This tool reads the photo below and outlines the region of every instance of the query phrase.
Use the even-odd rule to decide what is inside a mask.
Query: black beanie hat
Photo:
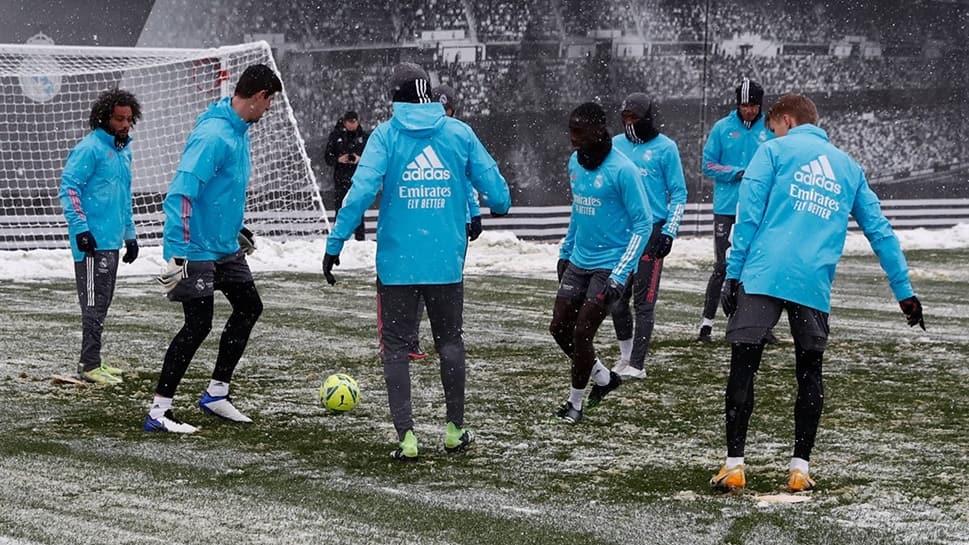
[[[449,107],[456,112],[458,106],[458,102],[456,93],[453,88],[447,85],[440,85],[432,89],[431,94],[433,102],[434,101],[440,102],[446,109]]]
[[[620,109],[620,113],[624,111],[629,111],[642,120],[645,119],[652,119],[653,102],[647,94],[643,93],[632,93],[625,98]]]
[[[397,65],[393,68],[391,79],[391,94],[393,102],[426,103],[431,103],[429,76],[423,68],[414,63],[406,62]]]
[[[764,94],[763,88],[757,83],[745,77],[736,89],[737,105],[746,104],[753,104],[762,105]]]
[[[639,119],[634,125],[624,125],[624,130],[628,139],[636,144],[650,141],[659,134],[659,123],[657,119],[655,103],[650,96],[644,93],[632,93],[625,98],[620,108],[620,113],[629,111]]]
[[[349,111],[345,112],[341,118],[341,121],[354,120],[359,120],[358,113],[352,110],[347,110]]]
[[[569,119],[569,127],[578,129],[589,128],[606,128],[606,113],[600,105],[594,102],[586,102],[575,108],[571,113]]]

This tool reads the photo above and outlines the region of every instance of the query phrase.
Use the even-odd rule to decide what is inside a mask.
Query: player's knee
[[[453,362],[464,357],[465,350],[463,342],[460,338],[440,342],[436,344],[435,348],[442,362]]]
[[[187,319],[183,327],[183,331],[192,341],[196,341],[200,344],[208,335],[212,328],[212,317],[210,316],[206,319],[205,317],[201,317],[194,319]]]
[[[580,321],[576,324],[573,336],[574,342],[578,345],[585,343],[592,343],[597,328],[587,321]]]
[[[247,299],[243,309],[241,309],[247,321],[254,324],[262,314],[263,310],[263,303],[257,293],[254,297]]]
[[[560,320],[556,318],[553,318],[549,325],[548,331],[553,337],[557,338],[567,331],[568,328],[565,325],[564,321]]]

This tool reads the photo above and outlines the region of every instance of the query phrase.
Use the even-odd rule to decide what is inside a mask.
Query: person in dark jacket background
[[[337,122],[335,127],[329,136],[324,155],[326,164],[333,167],[333,174],[335,198],[335,213],[338,214],[344,199],[351,186],[351,180],[356,170],[359,160],[367,141],[368,133],[360,126],[358,114],[354,111],[347,111]],[[365,240],[365,225],[362,221],[354,230],[354,239],[359,240]]]

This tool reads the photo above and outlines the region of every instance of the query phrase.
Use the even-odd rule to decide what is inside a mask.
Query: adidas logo
[[[414,160],[407,165],[406,169],[403,173],[402,178],[405,181],[440,180],[449,180],[451,177],[451,173],[443,164],[432,147],[428,145],[416,156]]]
[[[842,189],[841,185],[837,183],[834,172],[826,155],[819,155],[816,159],[812,160],[807,164],[801,166],[799,170],[795,172],[794,177],[796,182],[824,189],[835,194],[840,194]]]

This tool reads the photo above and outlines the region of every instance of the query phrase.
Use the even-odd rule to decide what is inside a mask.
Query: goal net
[[[142,107],[142,118],[132,130],[132,182],[134,217],[141,242],[159,244],[164,221],[162,202],[196,118],[212,101],[231,94],[239,75],[251,64],[263,63],[276,68],[269,45],[261,42],[213,49],[169,49],[27,45],[0,45],[0,249],[68,248],[67,227],[58,196],[61,172],[69,152],[90,130],[88,123],[91,106],[100,92],[116,87],[135,93]],[[285,89],[264,117],[250,128],[252,167],[245,222],[258,235],[279,239],[318,237],[330,229],[313,172],[286,93]]]

